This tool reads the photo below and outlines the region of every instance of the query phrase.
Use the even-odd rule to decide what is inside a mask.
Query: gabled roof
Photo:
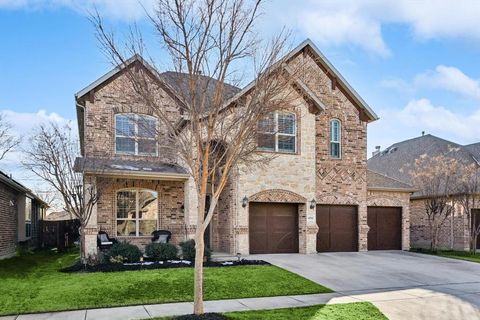
[[[367,190],[389,191],[410,192],[416,191],[412,185],[406,183],[371,170],[367,170]]]
[[[395,179],[412,184],[412,180],[411,171],[415,163],[416,159],[423,155],[427,155],[429,157],[433,157],[442,155],[450,157],[462,163],[467,164],[477,163],[480,158],[480,143],[464,146],[432,135],[428,134],[422,136],[396,143],[387,148],[376,155],[368,159],[368,169]]]
[[[13,179],[12,177],[1,171],[0,172],[0,183],[2,183],[8,186],[12,189],[18,192],[23,193],[31,198],[35,199],[40,204],[45,207],[49,207],[49,206],[46,202],[41,199],[31,190],[25,186]]]

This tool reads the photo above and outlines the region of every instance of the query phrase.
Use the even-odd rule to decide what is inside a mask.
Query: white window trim
[[[330,154],[330,158],[337,160],[342,158],[342,123],[339,119],[335,118],[330,120],[330,142],[329,146]],[[333,124],[334,122],[338,123],[338,140],[333,140]],[[332,143],[338,143],[339,149],[339,153],[338,157],[332,155]]]
[[[273,132],[269,132],[261,131],[258,133],[269,134],[273,134],[274,136],[275,141],[274,145],[274,149],[258,147],[258,150],[262,151],[271,152],[291,154],[296,154],[297,152],[297,118],[295,113],[291,112],[274,112],[274,130]],[[293,134],[284,133],[280,133],[278,129],[278,115],[280,114],[284,114],[293,115],[294,119],[294,127]],[[294,150],[292,151],[283,150],[279,150],[278,145],[278,139],[279,135],[283,136],[294,137],[295,139],[294,146]]]
[[[114,146],[115,154],[124,155],[147,156],[158,156],[158,145],[156,133],[154,138],[138,137],[138,118],[141,117],[153,119],[155,122],[155,128],[157,128],[157,118],[149,115],[140,114],[132,113],[116,113],[114,116],[114,132],[115,130]],[[135,120],[134,125],[134,136],[117,135],[117,116],[129,116],[129,114],[133,116]],[[129,138],[134,139],[135,147],[135,151],[134,153],[122,151],[117,151],[116,144],[117,137],[122,138]],[[150,140],[155,142],[155,154],[145,153],[139,153],[138,148],[138,139],[146,140]]]
[[[140,219],[139,216],[140,207],[139,204],[139,192],[144,190],[156,193],[157,209],[156,217],[155,222],[156,220],[156,229],[154,230],[159,230],[159,210],[158,212],[159,204],[159,198],[158,191],[150,189],[144,188],[124,188],[116,191],[115,196],[115,237],[151,237],[151,235],[139,235],[139,221],[145,220],[146,221],[151,221],[154,219]],[[135,191],[135,203],[136,201],[135,208],[136,212],[135,213],[136,218],[134,219],[122,218],[118,218],[118,205],[117,201],[119,192],[123,192],[126,191]],[[135,221],[135,236],[129,235],[118,235],[117,227],[118,227],[117,221]]]

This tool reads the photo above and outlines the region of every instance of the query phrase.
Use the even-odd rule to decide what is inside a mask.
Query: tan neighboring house
[[[408,196],[412,187],[378,174],[367,174],[367,124],[377,119],[376,115],[311,41],[307,39],[285,57],[288,64],[303,64],[305,73],[299,81],[298,96],[290,111],[272,114],[273,121],[287,124],[285,131],[274,133],[275,139],[263,146],[260,151],[276,152],[276,157],[265,167],[244,168],[241,164],[236,169],[223,193],[207,233],[207,244],[215,251],[231,254],[270,253],[315,253],[319,251],[363,251],[369,249],[409,249],[408,225],[409,221]],[[172,242],[176,244],[195,235],[197,196],[190,176],[176,159],[162,151],[162,137],[142,136],[133,126],[138,123],[158,127],[159,123],[148,108],[138,103],[125,83],[124,69],[117,67],[75,95],[82,156],[77,161],[77,168],[85,173],[85,182],[102,185],[102,194],[87,229],[87,249],[92,254],[97,253],[96,236],[100,230],[105,231],[112,237],[129,241],[142,247],[151,241],[151,232],[158,229],[172,231]],[[134,56],[124,68],[136,67],[145,69],[162,88],[157,96],[170,111],[171,120],[174,124],[182,118],[176,90],[181,90],[187,75],[171,72],[157,73],[140,57]],[[228,86],[232,96],[240,96],[245,89]],[[133,128],[137,136],[125,134],[125,127]]]
[[[410,171],[418,158],[423,155],[434,157],[443,155],[456,159],[459,163],[480,165],[480,143],[468,145],[462,145],[428,134],[422,136],[396,143],[384,150],[377,150],[368,161],[368,168],[381,173],[393,179],[397,179],[409,183],[413,183]],[[480,208],[472,208],[471,215],[467,215],[461,205],[457,204],[455,208],[455,213],[446,219],[439,233],[439,248],[443,249],[470,250],[470,231],[473,223],[480,224]],[[410,196],[410,230],[411,246],[418,248],[429,248],[431,239],[427,218],[425,212],[424,197],[419,189]],[[480,241],[477,241],[477,248],[480,249]]]

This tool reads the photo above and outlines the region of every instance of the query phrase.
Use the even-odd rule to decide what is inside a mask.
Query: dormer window
[[[296,153],[296,116],[294,113],[282,112],[273,112],[263,119],[257,124],[257,141],[258,149],[268,151],[288,153]]]
[[[330,122],[330,154],[331,158],[336,159],[340,159],[341,157],[341,124],[340,120],[336,119],[332,119]]]
[[[156,132],[157,128],[156,119],[153,117],[145,115],[131,114],[117,114],[115,117],[115,150],[116,154],[147,155],[157,155],[157,145]]]

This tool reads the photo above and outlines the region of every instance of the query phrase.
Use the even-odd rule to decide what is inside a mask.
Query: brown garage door
[[[471,220],[472,218],[472,227],[475,226],[475,228],[477,231],[480,226],[480,209],[472,209]],[[479,236],[476,243],[477,249],[480,249],[480,236]]]
[[[319,230],[317,234],[317,252],[325,252],[358,251],[357,211],[355,206],[330,206],[318,205],[316,211],[317,209],[316,217]]]
[[[401,250],[402,220],[402,207],[368,207],[367,212],[368,215],[367,220],[370,229],[368,233],[368,250]]]
[[[250,253],[294,253],[298,252],[298,205],[294,204],[266,203],[249,203],[249,229]]]

